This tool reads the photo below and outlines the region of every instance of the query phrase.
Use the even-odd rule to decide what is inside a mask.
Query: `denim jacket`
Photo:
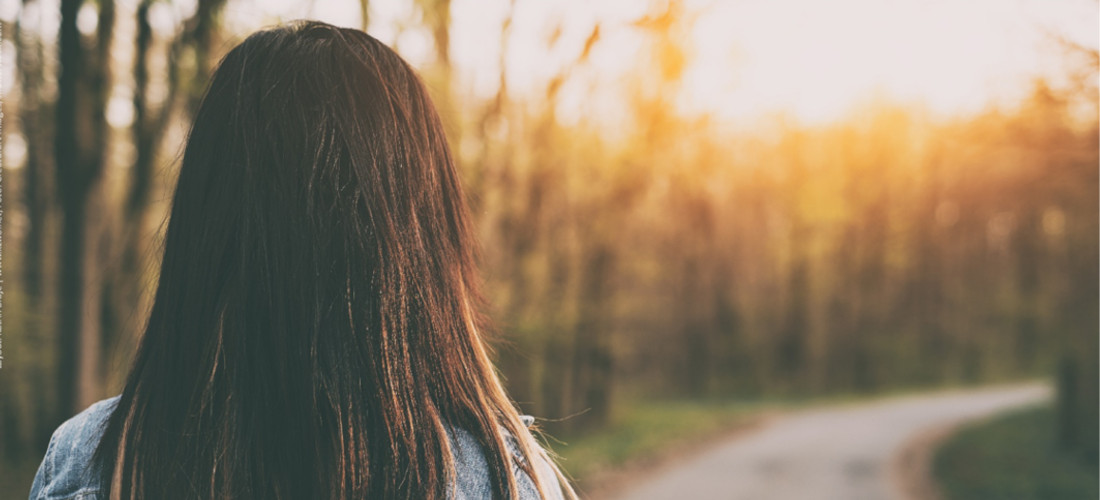
[[[107,498],[107,491],[101,487],[96,476],[90,473],[90,460],[101,437],[106,421],[118,403],[118,396],[97,403],[62,424],[52,435],[46,454],[34,480],[29,496],[30,500],[99,500]],[[480,446],[472,435],[460,428],[449,434],[456,469],[455,482],[448,495],[451,500],[487,499],[491,497],[491,485],[487,461]],[[514,466],[520,500],[538,499],[539,495],[530,477]],[[558,483],[543,485],[548,494],[557,497]],[[543,476],[549,481],[554,476],[547,463],[540,463],[539,467],[546,472]],[[523,415],[524,424],[530,425],[534,418]],[[510,439],[505,439],[514,453],[518,453]]]

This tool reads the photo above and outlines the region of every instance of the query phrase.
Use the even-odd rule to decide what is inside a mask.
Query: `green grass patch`
[[[747,424],[771,405],[741,402],[714,402],[668,401],[662,402],[647,402],[630,404],[617,413],[618,417],[606,427],[584,434],[557,436],[549,444],[561,458],[560,465],[580,484],[605,472],[620,468],[635,461],[658,457],[678,447],[700,442],[717,433],[725,432]]]
[[[41,457],[35,459],[29,458],[15,463],[7,461],[0,462],[0,492],[4,492],[0,497],[7,498],[27,498],[35,475],[41,462]]]
[[[933,468],[946,500],[999,499],[1028,500],[1054,500],[1097,499],[1100,494],[1100,476],[1096,465],[1061,452],[1055,444],[1055,415],[1052,406],[1043,406],[1014,413],[966,428],[948,441],[935,455]]]

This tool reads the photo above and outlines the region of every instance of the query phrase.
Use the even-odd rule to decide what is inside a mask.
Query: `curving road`
[[[1050,397],[1051,390],[1046,384],[1032,384],[935,393],[885,399],[872,402],[801,411],[777,418],[759,430],[710,447],[706,452],[638,481],[615,498],[632,500],[717,499],[786,500],[790,499],[851,500],[899,500],[907,498],[892,468],[907,447],[936,430],[1018,407],[1035,404]]]

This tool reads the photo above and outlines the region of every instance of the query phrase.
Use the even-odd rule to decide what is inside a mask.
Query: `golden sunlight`
[[[677,4],[664,34],[683,54],[685,61],[676,100],[680,111],[742,124],[779,113],[809,124],[835,121],[859,105],[882,99],[904,102],[944,116],[977,111],[991,104],[1012,104],[1024,96],[1033,77],[1055,75],[1060,69],[1054,46],[1060,37],[1095,48],[1098,36],[1095,2],[1084,0],[977,0],[962,2],[907,0],[762,1],[686,0]],[[586,64],[571,68],[559,96],[561,118],[567,121],[615,116],[629,105],[621,102],[624,80],[646,80],[656,76],[638,72],[646,43],[652,43],[654,26],[637,22],[660,11],[667,2],[566,0],[551,2],[528,0],[455,0],[452,5],[451,56],[458,83],[478,98],[492,95],[499,85],[502,59],[510,94],[536,96],[549,80],[574,63],[598,24],[598,42],[593,45]],[[410,19],[417,15],[410,3],[396,0],[370,1],[370,32],[393,45],[414,64],[431,64],[431,33]],[[360,24],[357,1],[295,2],[283,0],[257,3],[251,17],[228,17],[241,28],[309,16],[352,27]],[[512,19],[502,34],[501,21]],[[269,14],[257,19],[256,8]]]
[[[1015,101],[1024,95],[1033,76],[1054,74],[1058,59],[1051,54],[1054,37],[1062,36],[1091,47],[1097,44],[1097,22],[1092,2],[1071,0],[1049,2],[983,0],[960,2],[906,0],[768,1],[691,0],[684,3],[680,13],[685,29],[672,33],[672,42],[682,44],[688,61],[684,72],[679,102],[681,110],[742,122],[777,112],[792,115],[805,122],[831,121],[871,98],[882,97],[928,107],[936,115],[975,111],[991,103]],[[526,2],[513,21],[509,57],[509,85],[514,89],[532,89],[579,50],[595,23],[601,23],[600,39],[591,56],[590,79],[607,81],[606,90],[590,103],[576,97],[574,112],[590,111],[602,100],[622,91],[615,78],[630,70],[645,40],[633,21],[646,15],[646,2],[628,1],[589,2],[573,0],[561,2]],[[499,59],[498,36],[490,26],[507,10],[487,8],[495,2],[478,2],[480,9],[456,8],[455,57],[483,93],[497,84],[493,74]],[[556,46],[548,49],[544,43],[562,23]],[[585,94],[593,89],[577,84],[572,91]]]

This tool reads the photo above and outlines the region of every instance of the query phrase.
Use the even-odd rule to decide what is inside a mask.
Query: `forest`
[[[1050,377],[1058,386],[1058,430],[1063,446],[1097,460],[1100,200],[1097,49],[1065,39],[1051,40],[1051,57],[1065,61],[1065,75],[1036,77],[1020,102],[945,118],[911,103],[872,97],[832,123],[808,125],[782,113],[739,129],[704,113],[685,113],[675,105],[692,51],[685,37],[695,17],[680,1],[660,2],[624,26],[592,25],[570,59],[533,92],[512,91],[502,63],[493,93],[479,96],[460,84],[452,61],[450,0],[415,0],[409,28],[426,33],[430,56],[419,68],[444,117],[476,220],[494,331],[494,355],[510,392],[524,412],[545,417],[549,433],[597,429],[611,422],[623,402],[637,399],[807,397]],[[3,22],[2,365],[0,369],[0,445],[4,469],[33,472],[55,427],[93,402],[118,392],[152,300],[164,224],[187,125],[222,54],[245,35],[226,24],[235,1],[117,0],[27,0],[0,13]],[[610,30],[632,30],[645,39],[628,77],[614,84],[621,116],[562,117],[561,107]],[[512,33],[508,16],[493,37],[506,47]],[[359,0],[360,26],[371,26],[369,1]],[[553,33],[544,44],[564,43]]]

